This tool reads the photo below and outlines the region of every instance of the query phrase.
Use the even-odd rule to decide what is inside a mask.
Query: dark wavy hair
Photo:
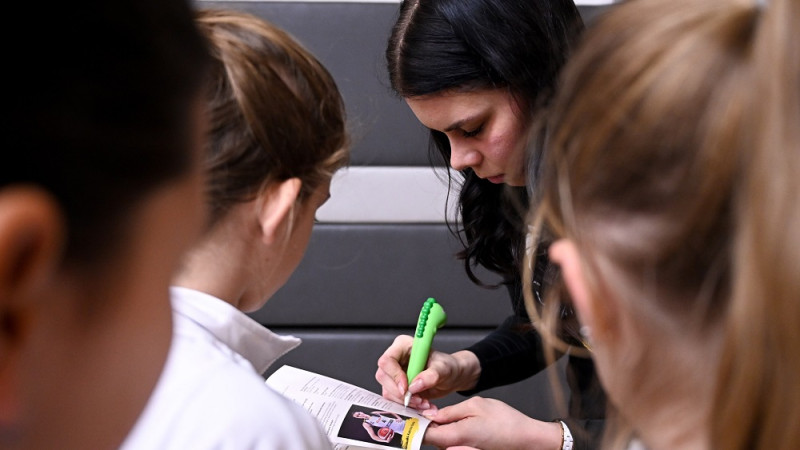
[[[584,27],[579,11],[572,0],[406,0],[401,3],[398,16],[388,41],[386,56],[391,86],[397,95],[405,98],[426,95],[449,90],[466,91],[481,89],[507,89],[530,119],[548,103],[553,94],[559,72],[566,60],[572,45]],[[478,285],[485,285],[472,270],[479,265],[501,275],[505,284],[520,279],[520,253],[524,245],[524,218],[528,203],[528,193],[525,188],[496,185],[481,179],[469,168],[460,172],[462,176],[458,207],[461,217],[461,229],[448,222],[448,227],[465,247],[458,254],[470,279]],[[431,163],[449,165],[451,149],[447,138],[442,132],[431,130]],[[531,144],[532,171],[536,171],[540,157],[539,135]]]

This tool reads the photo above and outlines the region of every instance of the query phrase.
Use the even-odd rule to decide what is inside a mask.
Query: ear
[[[270,246],[285,236],[287,232],[291,232],[292,216],[294,209],[294,205],[299,195],[302,184],[300,178],[291,178],[286,180],[269,184],[261,193],[258,200],[259,210],[258,215],[262,233],[262,241]]]
[[[29,333],[33,316],[40,300],[37,294],[51,276],[60,259],[64,233],[62,218],[59,208],[49,195],[38,189],[23,187],[10,187],[0,190],[0,423],[6,424],[13,422],[18,412],[16,397],[15,363]]]
[[[0,313],[6,314],[10,310],[27,306],[18,304],[20,299],[28,298],[50,275],[59,261],[64,235],[63,223],[60,209],[50,195],[36,188],[22,187],[13,187],[0,190]],[[0,323],[5,324],[8,319],[4,316]]]
[[[552,244],[549,249],[548,254],[552,261],[559,265],[565,283],[582,327],[588,327],[592,335],[596,337],[598,333],[604,333],[608,329],[610,313],[611,302],[605,302],[601,305],[595,295],[590,291],[584,271],[581,256],[575,243],[568,239],[560,239]]]

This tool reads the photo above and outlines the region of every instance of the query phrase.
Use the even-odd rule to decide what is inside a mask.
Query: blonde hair
[[[208,100],[210,119],[209,143],[205,165],[211,226],[235,204],[250,200],[267,184],[295,177],[301,178],[302,186],[299,198],[301,202],[349,160],[349,138],[346,128],[346,115],[343,100],[334,79],[320,61],[290,34],[267,21],[244,12],[222,9],[200,9],[197,13],[198,26],[208,40],[214,62]]]
[[[800,441],[800,385],[797,381],[800,370],[800,184],[800,49],[796,30],[800,29],[800,6],[794,0],[769,0],[764,7],[752,2],[729,0],[632,0],[619,5],[597,21],[566,68],[553,109],[540,189],[530,219],[536,238],[546,230],[555,238],[568,237],[579,246],[591,291],[599,297],[612,292],[628,307],[645,313],[647,318],[702,340],[721,333],[720,354],[708,357],[716,378],[716,391],[708,420],[713,448],[790,448]],[[534,306],[529,283],[531,257],[524,263],[526,306],[535,323],[549,342],[560,342]]]

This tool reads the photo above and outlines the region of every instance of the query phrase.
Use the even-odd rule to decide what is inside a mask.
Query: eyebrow
[[[465,123],[473,121],[480,116],[480,114],[476,114],[476,115],[459,120],[455,122],[442,131],[445,132],[449,132],[457,129],[462,128]]]

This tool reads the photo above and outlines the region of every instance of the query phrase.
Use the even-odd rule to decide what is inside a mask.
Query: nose
[[[459,171],[469,168],[475,168],[481,163],[482,157],[479,151],[466,145],[450,140],[451,153],[450,158],[450,164],[453,169]]]

